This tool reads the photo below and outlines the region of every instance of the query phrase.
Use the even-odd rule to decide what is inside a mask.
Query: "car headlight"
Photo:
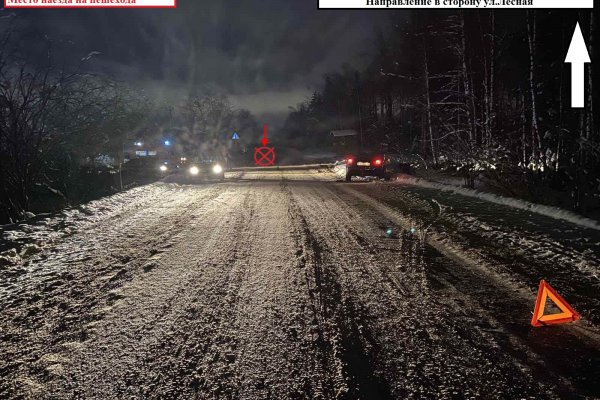
[[[215,166],[214,164],[212,171],[213,169],[213,173],[218,174],[222,173],[223,172],[223,168],[218,164],[216,164]]]
[[[198,175],[199,171],[198,167],[194,166],[192,166],[189,170],[190,174],[194,175]]]
[[[162,165],[159,167],[160,171],[165,172],[169,169],[167,167],[166,165]]]

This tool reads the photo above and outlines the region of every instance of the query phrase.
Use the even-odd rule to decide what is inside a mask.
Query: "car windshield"
[[[209,152],[206,152],[201,154],[185,158],[189,161],[198,164],[210,164],[215,163],[222,162],[222,157],[217,154]]]

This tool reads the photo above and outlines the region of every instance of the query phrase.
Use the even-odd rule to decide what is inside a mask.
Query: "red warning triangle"
[[[531,323],[532,326],[537,327],[553,324],[559,324],[576,321],[580,319],[580,315],[548,284],[545,280],[541,280],[540,283]],[[548,297],[552,300],[561,311],[560,313],[544,315],[545,304]]]

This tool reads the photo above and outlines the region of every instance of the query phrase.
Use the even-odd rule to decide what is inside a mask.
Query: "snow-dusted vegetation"
[[[292,144],[298,141],[328,143],[330,130],[351,129],[357,132],[364,148],[391,153],[416,154],[431,168],[453,169],[471,189],[483,180],[501,194],[598,216],[600,212],[600,135],[598,125],[598,98],[596,64],[586,64],[586,108],[572,110],[570,94],[570,66],[564,62],[575,25],[579,21],[592,54],[597,25],[591,12],[572,12],[564,10],[509,12],[448,10],[432,13],[415,11],[409,17],[401,13],[389,16],[389,24],[381,26],[370,49],[372,57],[366,60],[368,67],[361,69],[348,66],[341,71],[327,74],[324,82],[312,97],[291,112],[284,128]]]

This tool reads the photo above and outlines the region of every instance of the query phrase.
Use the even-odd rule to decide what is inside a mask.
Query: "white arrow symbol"
[[[585,63],[590,63],[591,61],[589,55],[581,30],[579,23],[577,23],[568,52],[565,61],[567,63],[571,63],[572,91],[572,108],[584,108],[585,88],[584,82],[585,74]]]

